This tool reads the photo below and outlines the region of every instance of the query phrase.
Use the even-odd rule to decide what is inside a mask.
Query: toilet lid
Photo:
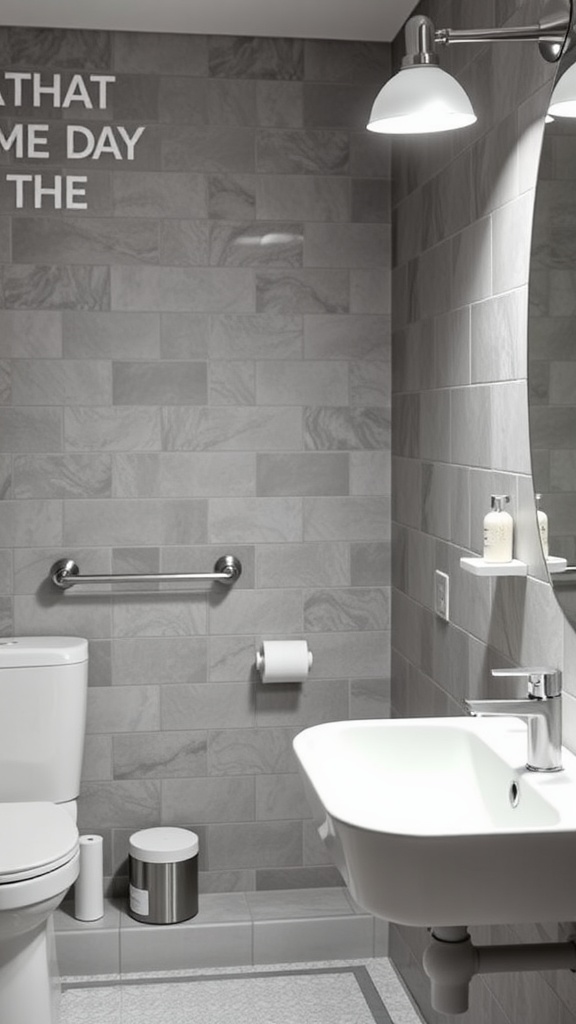
[[[60,806],[47,802],[15,802],[0,804],[0,884],[36,877],[56,869],[70,860],[78,848],[79,840],[77,827],[67,810]]]

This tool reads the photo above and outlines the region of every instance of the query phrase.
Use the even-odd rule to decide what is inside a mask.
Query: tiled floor
[[[210,1024],[422,1024],[420,1019],[389,961],[385,958],[363,961],[343,961],[248,968],[159,973],[151,975],[63,979],[61,1003],[61,1024]]]

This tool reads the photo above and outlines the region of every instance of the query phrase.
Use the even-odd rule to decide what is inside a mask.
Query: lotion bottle
[[[491,495],[491,511],[484,517],[484,561],[492,563],[504,563],[512,560],[513,554],[513,520],[511,515],[504,510],[504,504],[510,502],[510,497],[506,495]]]
[[[535,496],[537,512],[537,519],[540,536],[543,552],[545,558],[549,557],[548,524],[548,516],[540,507],[542,495],[538,492]]]

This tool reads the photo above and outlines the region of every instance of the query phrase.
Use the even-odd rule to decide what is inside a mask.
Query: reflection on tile
[[[299,223],[286,223],[259,221],[251,221],[247,223],[216,222],[212,225],[210,239],[210,261],[212,265],[229,266],[290,266],[300,267],[303,262],[303,225]]]

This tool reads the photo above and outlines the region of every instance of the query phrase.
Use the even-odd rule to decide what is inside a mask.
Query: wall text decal
[[[58,72],[50,75],[27,71],[6,71],[0,78],[0,116],[8,114],[9,108],[39,108],[47,100],[54,109],[107,110],[109,87],[116,82],[116,76],[103,74],[73,74],[67,83]],[[53,173],[9,173],[4,178],[13,188],[15,208],[19,210],[30,204],[34,209],[44,208],[82,210],[88,208],[86,190],[88,175]],[[136,146],[145,131],[145,126],[129,129],[121,125],[92,125],[65,123],[63,160],[99,160],[103,156],[109,156],[117,161],[134,160]],[[17,122],[6,127],[0,126],[0,150],[10,155],[16,160],[51,160],[50,124]]]

